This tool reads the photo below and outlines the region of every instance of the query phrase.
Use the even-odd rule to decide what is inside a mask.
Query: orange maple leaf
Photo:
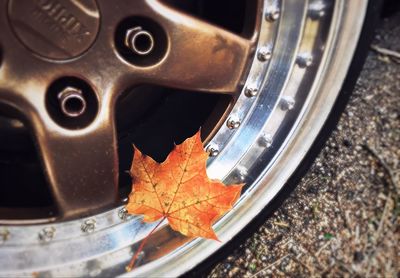
[[[200,237],[217,240],[217,237],[211,225],[220,217],[231,209],[233,205],[239,197],[243,185],[233,185],[227,186],[219,181],[209,179],[206,172],[206,162],[208,158],[208,153],[204,151],[199,132],[194,136],[188,139],[182,144],[175,147],[175,148],[163,163],[159,164],[143,154],[135,146],[135,154],[130,172],[133,180],[133,188],[126,206],[128,213],[144,215],[144,222],[151,222],[167,219],[171,228],[189,237]]]

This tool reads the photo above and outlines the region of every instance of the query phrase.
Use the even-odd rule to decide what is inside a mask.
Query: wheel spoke
[[[38,129],[44,128],[40,126],[36,128],[36,136],[48,179],[50,183],[57,203],[64,217],[68,217],[79,214],[84,214],[109,206],[115,202],[117,197],[117,160],[115,139],[113,135],[113,127],[110,125],[106,126],[102,126],[90,131],[86,134],[73,136],[60,133],[56,134],[48,132],[41,133]]]
[[[199,91],[205,91],[217,93],[234,93],[238,88],[241,77],[245,69],[245,63],[251,53],[252,45],[251,41],[229,32],[223,29],[193,17],[177,11],[157,1],[151,0],[147,1],[153,16],[165,29],[170,42],[170,47],[165,57],[156,68],[151,68],[151,73],[146,77],[151,79],[155,83],[175,87]]]
[[[86,25],[78,21],[72,30],[62,21],[50,27],[34,19],[20,24],[29,7],[12,5],[7,10],[11,14],[8,22],[6,17],[0,15],[0,22],[4,23],[5,28],[0,36],[3,58],[0,70],[0,103],[19,113],[32,131],[45,172],[61,217],[72,218],[91,213],[114,204],[118,195],[118,160],[113,107],[118,97],[130,87],[140,84],[152,84],[193,91],[234,95],[240,88],[248,60],[253,53],[254,41],[235,34],[199,19],[176,10],[167,5],[155,0],[132,1],[122,0],[117,3],[104,0],[99,0],[96,5],[70,7]],[[55,19],[67,10],[57,5],[50,10],[46,4],[38,12],[41,17]],[[76,48],[74,35],[84,27],[89,28],[86,34],[93,37],[83,37],[84,46]],[[141,48],[144,44],[133,45],[132,41],[135,36],[151,42],[149,53]],[[70,44],[60,45],[58,32],[48,33],[49,27],[58,28]],[[157,26],[152,34],[136,28],[141,22],[149,28]],[[41,48],[43,44],[51,49],[61,47],[63,51],[48,53]],[[103,26],[115,26],[97,31],[97,20],[101,16]],[[85,123],[69,124],[80,117],[84,117]],[[32,27],[40,36],[34,37],[27,30]],[[85,109],[92,110],[90,116],[85,118]],[[86,17],[86,11],[93,11],[93,16]],[[61,13],[51,18],[59,7]],[[165,36],[161,40],[156,31]],[[6,1],[0,0],[5,6]],[[150,57],[154,52],[156,57]],[[59,106],[54,110],[54,104]]]
[[[56,124],[49,116],[44,103],[43,94],[37,94],[43,87],[30,84],[29,91],[22,93],[15,92],[6,94],[3,89],[1,102],[12,106],[17,109],[23,118],[27,119],[27,125],[31,128],[51,191],[62,218],[73,218],[79,215],[86,215],[104,208],[112,206],[117,201],[118,189],[117,185],[118,179],[118,166],[116,146],[115,126],[111,109],[100,109],[96,120],[87,128],[76,130],[65,129]]]

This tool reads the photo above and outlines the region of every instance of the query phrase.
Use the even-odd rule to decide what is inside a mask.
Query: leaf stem
[[[134,268],[135,264],[136,261],[144,246],[149,238],[156,230],[160,225],[166,218],[166,216],[164,216],[159,222],[151,231],[142,241],[139,247],[131,259],[129,264],[126,268],[127,273],[128,272],[132,270]]]

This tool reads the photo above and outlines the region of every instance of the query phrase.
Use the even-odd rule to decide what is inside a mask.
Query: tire
[[[255,32],[244,32],[243,36],[254,43],[239,91],[227,103],[222,99],[215,100],[215,107],[204,109],[207,120],[196,118],[187,124],[185,116],[175,114],[183,101],[192,102],[193,106],[186,109],[188,113],[200,114],[193,110],[200,102],[198,94],[169,93],[169,98],[162,100],[145,100],[156,103],[158,108],[147,109],[153,113],[149,120],[140,122],[141,130],[126,128],[132,123],[118,122],[118,136],[120,167],[120,198],[124,201],[130,189],[130,180],[124,173],[129,167],[132,155],[129,149],[133,141],[158,160],[162,160],[174,144],[193,134],[202,124],[205,148],[210,154],[207,170],[210,177],[220,179],[227,183],[246,183],[242,197],[231,211],[215,224],[215,229],[222,243],[196,239],[190,241],[163,225],[153,236],[139,258],[139,266],[129,273],[125,273],[125,266],[143,238],[155,225],[143,225],[139,218],[127,215],[120,202],[103,195],[97,196],[104,199],[100,206],[84,208],[72,206],[58,217],[52,215],[62,210],[62,204],[51,210],[51,216],[41,217],[21,215],[21,210],[4,218],[0,212],[0,241],[4,245],[0,249],[0,276],[26,276],[36,272],[39,276],[129,276],[201,276],[252,233],[277,209],[307,171],[335,126],[350,96],[364,61],[380,11],[381,1],[300,1],[296,0],[254,1],[250,6],[254,12],[246,12],[246,16],[257,18],[241,27],[254,26]],[[94,125],[102,107],[95,100],[95,90],[90,89],[91,84],[76,78],[62,77],[49,86],[46,97],[63,84],[72,84],[84,91],[88,88],[86,95],[88,107],[93,103],[97,110],[81,121],[66,121],[52,108],[57,99],[46,99],[46,107],[52,120],[47,122],[52,127],[55,123],[71,133]],[[156,49],[156,56],[150,59],[129,55],[120,36],[129,24],[139,22],[167,42],[168,33],[157,23],[141,18],[121,21],[116,29],[115,41],[117,57],[139,68],[163,62],[163,49]],[[6,94],[2,86],[5,80],[0,80],[0,102],[7,117],[21,117],[25,129],[33,129],[33,137],[43,131],[43,126],[35,127],[39,120],[30,122],[15,104],[8,105],[14,100]],[[44,167],[48,167],[46,143],[39,138],[36,144]],[[206,19],[225,28],[230,26],[210,15]],[[131,104],[128,97],[118,101],[119,109]],[[0,45],[2,50],[0,58],[7,62],[7,46]],[[48,60],[63,57],[64,52],[55,52]],[[51,199],[49,191],[43,190],[42,199]],[[201,102],[205,107],[212,97],[206,96]],[[177,117],[181,118],[181,123],[168,123]],[[79,164],[83,165],[90,160],[82,157]],[[169,133],[173,126],[178,126],[175,134]],[[157,93],[167,89],[149,88]],[[237,5],[231,15],[236,14],[241,6]],[[55,169],[46,168],[45,175]],[[68,197],[59,199],[67,204]],[[231,32],[236,32],[237,26],[233,25]],[[171,118],[165,119],[165,109]],[[59,149],[65,156],[69,151]],[[167,138],[160,144],[160,137]],[[102,181],[88,179],[92,183]],[[4,201],[0,197],[0,209]]]

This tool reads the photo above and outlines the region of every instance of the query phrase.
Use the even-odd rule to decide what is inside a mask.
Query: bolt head
[[[240,127],[241,123],[239,119],[234,116],[232,117],[230,117],[227,122],[227,127],[230,129],[236,129]]]
[[[85,233],[90,233],[94,232],[95,229],[97,224],[95,219],[88,219],[84,221],[84,222],[81,226],[81,231]]]
[[[215,157],[219,155],[219,151],[217,146],[213,145],[209,145],[206,149],[206,152],[208,152],[210,157]]]
[[[244,165],[239,165],[234,172],[236,177],[236,179],[237,181],[242,183],[245,182],[246,179],[249,173],[248,174],[248,169],[243,166]]]
[[[258,92],[258,88],[255,86],[248,86],[245,90],[245,95],[248,97],[253,97],[257,96]]]
[[[265,47],[261,47],[258,52],[257,57],[259,61],[263,62],[267,61],[271,58],[272,54],[271,48],[267,46],[263,46]]]
[[[128,212],[126,208],[125,207],[121,208],[118,212],[118,216],[121,220],[125,221],[127,220],[129,215],[128,216]]]
[[[269,134],[263,134],[259,137],[258,142],[259,146],[266,148],[270,148],[272,146],[273,140],[271,135]]]
[[[303,53],[298,56],[296,61],[299,67],[301,68],[305,68],[311,66],[313,62],[313,58],[311,54],[307,53]]]
[[[268,21],[272,22],[278,20],[280,16],[280,9],[279,11],[278,7],[270,7],[267,11],[265,15],[265,19]]]
[[[290,96],[286,96],[282,97],[280,104],[282,110],[286,111],[291,110],[294,108],[295,102],[294,98]]]
[[[43,242],[48,242],[52,240],[53,239],[55,235],[55,231],[56,231],[54,227],[46,227],[39,232],[38,236],[40,241]]]
[[[326,6],[324,2],[317,0],[310,4],[309,9],[309,15],[312,20],[317,20],[321,18],[326,15],[325,9],[326,11]]]

